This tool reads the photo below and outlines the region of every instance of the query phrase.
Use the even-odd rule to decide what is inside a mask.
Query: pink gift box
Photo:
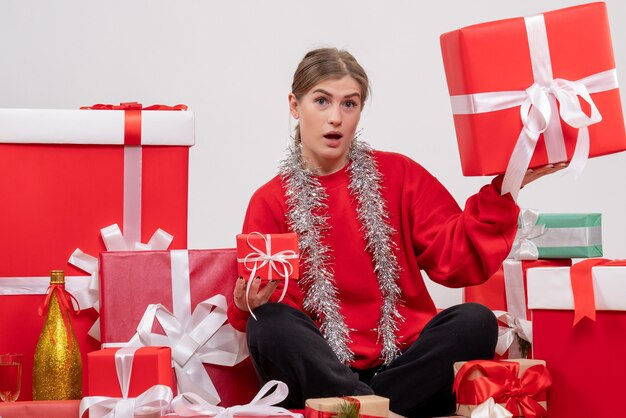
[[[101,329],[103,342],[108,343],[126,342],[133,337],[148,305],[159,303],[176,315],[177,305],[186,305],[187,309],[196,307],[199,303],[212,296],[220,294],[225,296],[227,302],[231,302],[237,273],[236,253],[234,249],[220,249],[218,250],[184,250],[176,251],[177,255],[188,257],[189,279],[187,284],[189,293],[186,300],[174,300],[172,278],[172,251],[112,252],[101,253],[100,262],[101,308]],[[221,398],[221,405],[228,406],[248,403],[258,391],[258,382],[250,360],[246,358],[243,362],[231,367],[208,364],[204,365]]]

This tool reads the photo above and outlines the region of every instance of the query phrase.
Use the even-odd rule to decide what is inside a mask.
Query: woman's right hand
[[[268,302],[272,293],[276,290],[277,284],[278,282],[273,280],[269,282],[263,287],[261,289],[261,280],[259,277],[252,279],[252,283],[248,295],[248,304],[246,302],[246,281],[240,276],[236,281],[234,292],[234,304],[240,309],[246,311],[248,310],[248,305],[251,311]]]

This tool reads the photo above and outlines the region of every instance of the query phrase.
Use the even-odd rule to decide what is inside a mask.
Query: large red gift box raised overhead
[[[488,175],[508,172],[502,190],[517,192],[527,168],[567,160],[581,170],[587,155],[593,157],[626,150],[626,137],[606,7],[605,3],[591,3],[524,18],[515,18],[474,25],[443,34],[440,40],[449,92],[451,96],[455,127],[464,175]],[[577,143],[581,146],[575,164],[572,160]]]
[[[181,111],[184,107],[168,108],[164,106],[150,107],[156,110],[141,110],[141,105],[129,104],[114,110],[64,110],[0,109],[0,216],[0,352],[19,352],[24,354],[23,382],[21,400],[31,399],[32,358],[44,318],[37,315],[37,309],[49,282],[50,269],[63,269],[66,273],[68,290],[84,302],[91,276],[67,262],[76,247],[94,256],[105,249],[99,229],[117,223],[122,227],[130,248],[135,241],[146,242],[158,227],[174,235],[172,248],[185,248],[187,243],[188,150],[194,141],[194,117],[192,112]],[[92,308],[72,318],[86,366],[86,353],[99,348],[99,342],[86,335],[98,315]]]
[[[626,340],[626,262],[613,266],[598,266],[593,268],[582,288],[582,294],[576,296],[572,289],[582,285],[569,275],[579,264],[598,262],[596,258],[575,264],[572,268],[539,268],[528,271],[528,288],[529,306],[532,310],[534,338],[533,345],[534,357],[544,359],[549,367],[553,380],[553,385],[548,392],[548,403],[550,407],[550,418],[590,417],[597,418],[613,418],[616,413],[616,406],[612,399],[622,399],[626,364],[623,357]],[[595,316],[595,321],[575,314],[584,305],[579,299],[594,295],[596,312],[591,308],[590,316]],[[582,319],[574,326],[574,318]]]
[[[231,301],[237,274],[236,249],[218,250],[192,250],[117,252],[104,252],[100,254],[101,323],[102,339],[104,343],[113,344],[131,341],[131,345],[137,344],[172,347],[172,356],[176,367],[179,391],[194,391],[214,403],[221,401],[221,405],[226,406],[245,404],[258,392],[258,382],[251,363],[248,359],[240,361],[246,354],[245,334],[237,332],[227,323],[226,310],[227,304]],[[180,380],[186,375],[203,379],[197,390],[191,390],[185,381]]]

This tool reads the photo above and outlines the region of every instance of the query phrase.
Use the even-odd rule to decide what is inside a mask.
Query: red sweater
[[[467,200],[465,210],[461,210],[453,198],[437,179],[410,158],[396,153],[374,151],[374,158],[382,175],[382,191],[390,217],[390,224],[396,231],[393,238],[397,246],[396,253],[400,268],[398,284],[402,291],[399,311],[405,319],[397,333],[401,351],[416,340],[424,326],[436,313],[436,308],[425,286],[420,269],[424,270],[432,280],[448,287],[460,287],[482,283],[496,271],[509,253],[517,228],[518,207],[509,195],[499,196],[499,177]],[[350,194],[348,186],[350,180],[346,167],[335,173],[318,178],[326,190],[330,230],[324,239],[332,250],[334,274],[342,311],[350,332],[351,342],[350,347],[356,356],[351,366],[360,369],[367,369],[379,365],[381,347],[376,330],[382,299],[371,256],[365,249],[366,242],[356,215],[356,201]],[[256,191],[250,200],[242,232],[280,233],[291,232],[286,222],[286,204],[281,177],[277,176]],[[249,313],[230,304],[228,314],[231,325],[244,332]],[[303,289],[290,283],[284,302],[302,311]],[[280,288],[274,293],[275,301],[281,293]]]

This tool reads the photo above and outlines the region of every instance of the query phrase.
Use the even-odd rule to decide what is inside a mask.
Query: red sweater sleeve
[[[449,287],[460,287],[482,283],[495,273],[509,252],[516,232],[519,209],[509,194],[500,196],[501,176],[499,176],[466,201],[465,209],[461,211],[456,202],[440,182],[430,175],[429,180],[413,204],[412,240],[419,264],[433,281]]]
[[[242,233],[259,232],[263,234],[285,233],[289,232],[285,220],[286,207],[284,201],[280,178],[276,177],[256,191],[249,202],[243,226]],[[240,309],[231,301],[227,313],[229,321],[234,328],[245,333],[247,320],[250,316],[249,312]],[[302,291],[296,283],[290,282],[287,292],[282,302],[301,310],[303,298]],[[284,282],[280,281],[269,301],[277,301],[283,290]]]

